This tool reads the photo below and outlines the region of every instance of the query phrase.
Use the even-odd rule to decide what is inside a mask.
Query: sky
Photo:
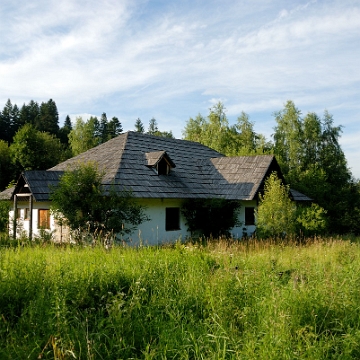
[[[79,116],[101,115],[104,111],[108,118],[118,117],[125,131],[134,130],[135,119],[140,118],[147,129],[150,118],[155,118],[161,131],[172,131],[175,137],[180,138],[189,118],[208,114],[209,108],[220,100],[225,104],[230,125],[234,123],[243,110],[255,124],[254,129],[270,140],[275,126],[274,113],[282,109],[287,100],[292,100],[302,113],[315,112],[321,117],[326,109],[333,115],[334,125],[343,125],[340,142],[354,177],[360,179],[360,0],[289,1],[285,0],[152,0],[16,0],[2,0],[0,7],[0,110],[8,99],[19,106],[32,100],[42,103],[52,99],[57,103],[61,126],[67,114],[74,120]]]

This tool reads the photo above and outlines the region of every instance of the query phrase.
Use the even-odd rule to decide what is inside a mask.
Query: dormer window
[[[170,171],[170,166],[167,161],[164,158],[160,160],[157,165],[157,171],[158,175],[168,175]]]
[[[150,152],[145,154],[146,156],[147,162],[146,166],[147,166],[154,169],[158,175],[169,175],[170,172],[172,168],[175,168],[175,165],[171,159],[167,154],[165,151],[157,151],[155,152]]]

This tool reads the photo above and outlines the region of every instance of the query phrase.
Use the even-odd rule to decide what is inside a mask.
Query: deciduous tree
[[[118,234],[131,233],[133,229],[148,218],[145,215],[142,207],[135,202],[130,191],[123,190],[118,192],[114,186],[106,187],[102,186],[102,180],[103,174],[100,172],[95,164],[88,163],[84,164],[79,164],[75,169],[67,171],[61,176],[58,186],[53,188],[51,193],[52,209],[56,218],[66,224],[73,230],[79,229],[84,232],[92,234],[102,232],[103,236],[111,233]]]
[[[10,154],[13,163],[19,171],[26,170],[45,170],[57,164],[62,159],[63,149],[59,139],[52,135],[36,130],[34,126],[30,124],[26,124],[15,134],[13,143],[10,146]]]
[[[77,117],[75,124],[73,128],[69,134],[69,143],[72,151],[73,157],[92,148],[99,144],[99,137],[97,136],[98,130],[98,126],[99,122],[96,117],[91,117],[88,121],[84,121],[81,117]]]
[[[281,179],[278,178],[276,173],[272,173],[265,181],[264,191],[264,195],[259,194],[260,202],[256,214],[257,233],[259,237],[275,237],[293,234],[295,232],[296,208],[295,203],[292,202],[289,196],[289,186],[282,183]]]

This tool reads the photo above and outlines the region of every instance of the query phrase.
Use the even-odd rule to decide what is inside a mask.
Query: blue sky
[[[176,137],[181,138],[186,121],[200,113],[207,116],[209,107],[220,100],[225,104],[230,124],[234,123],[242,111],[246,112],[255,123],[255,130],[270,139],[275,123],[273,113],[281,109],[287,100],[293,100],[302,113],[315,112],[321,116],[326,108],[333,116],[335,125],[343,125],[341,143],[354,177],[360,178],[360,4],[357,0],[296,1],[268,0],[241,1],[232,0],[182,1],[108,0],[98,1],[60,0],[3,0],[0,6],[0,108],[4,106],[8,98],[19,106],[33,99],[40,102],[52,99],[57,103],[61,125],[68,113],[71,117],[107,114],[108,118],[118,116],[125,130],[132,130],[136,119],[140,117],[146,127],[151,118],[156,117],[160,130],[172,131]]]

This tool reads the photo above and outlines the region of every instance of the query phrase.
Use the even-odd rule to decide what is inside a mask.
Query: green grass
[[[310,241],[304,244],[286,244],[267,241],[232,242],[223,240],[202,244],[177,244],[172,246],[131,248],[118,247],[109,250],[99,247],[59,247],[48,245],[0,247],[0,359],[272,359],[360,359],[360,246],[356,242],[329,239]]]

